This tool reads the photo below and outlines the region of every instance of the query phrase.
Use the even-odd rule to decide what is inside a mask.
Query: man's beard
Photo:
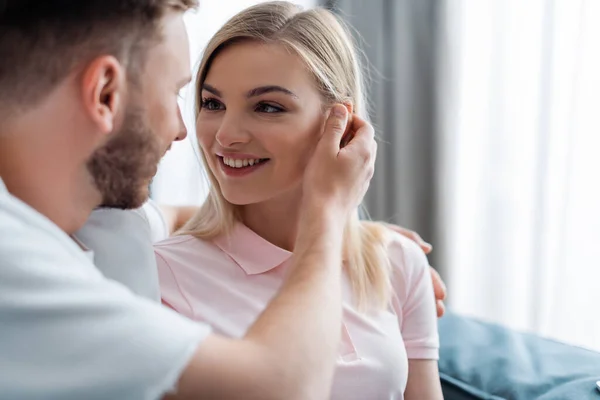
[[[156,171],[156,167],[162,156],[160,142],[146,121],[144,111],[130,107],[126,113],[121,129],[101,148],[94,153],[87,164],[96,187],[102,195],[102,207],[107,207],[123,209],[131,209],[140,207],[147,199],[148,195],[147,186]]]

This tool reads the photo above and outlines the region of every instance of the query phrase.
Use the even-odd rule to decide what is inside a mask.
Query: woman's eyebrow
[[[265,86],[257,87],[247,92],[246,97],[249,98],[259,96],[267,93],[278,92],[283,93],[296,99],[300,98],[296,94],[289,90],[281,86],[275,85],[267,85]],[[202,90],[205,90],[219,97],[223,97],[221,91],[207,83],[202,84]]]
[[[276,92],[280,92],[290,96],[296,99],[298,99],[297,95],[288,89],[277,85],[266,85],[268,86],[263,86],[255,88],[249,91],[246,96],[249,98],[259,96],[267,93]]]
[[[220,91],[212,86],[208,84],[204,83],[202,86],[202,90],[205,90],[219,97],[222,97],[222,95]]]

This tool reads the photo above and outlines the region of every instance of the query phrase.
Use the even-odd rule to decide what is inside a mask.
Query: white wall
[[[200,204],[204,199],[207,193],[208,183],[202,171],[201,163],[195,145],[195,136],[193,112],[193,104],[194,92],[191,84],[188,89],[183,91],[185,95],[181,102],[182,112],[188,128],[188,138],[181,142],[175,143],[160,165],[159,171],[152,184],[152,195],[155,200],[162,203],[175,205],[192,204]],[[184,16],[189,35],[192,66],[194,73],[203,49],[207,42],[226,21],[240,11],[248,7],[266,1],[248,0],[231,0],[223,1],[214,0],[200,2],[200,8],[195,12],[191,12]],[[308,9],[317,4],[317,0],[297,0],[293,2]]]

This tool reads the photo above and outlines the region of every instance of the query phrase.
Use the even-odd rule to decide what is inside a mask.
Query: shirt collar
[[[0,178],[0,193],[4,193],[7,192],[7,189],[1,177]]]
[[[71,235],[72,240],[79,246],[84,253],[87,258],[93,263],[95,263],[95,255],[93,251],[89,248],[78,238],[74,235]]]
[[[277,267],[286,261],[291,257],[292,253],[273,244],[264,239],[247,227],[241,223],[236,223],[230,235],[223,235],[214,240],[214,243],[223,251],[227,254],[249,275],[261,274],[269,271]]]

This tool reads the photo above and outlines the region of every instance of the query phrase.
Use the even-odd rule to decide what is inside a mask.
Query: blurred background
[[[371,117],[381,140],[376,173],[365,202],[371,218],[397,223],[417,231],[435,246],[429,262],[442,274],[449,288],[448,306],[454,311],[585,347],[600,350],[600,155],[600,0],[383,0],[295,1],[305,7],[327,6],[349,23],[364,54],[370,77],[369,92]],[[208,187],[190,137],[168,153],[151,188],[156,201],[175,205],[202,204]],[[194,68],[207,41],[225,21],[240,10],[261,1],[231,0],[201,0],[200,12],[186,15]],[[193,137],[193,87],[181,101],[189,131]]]

